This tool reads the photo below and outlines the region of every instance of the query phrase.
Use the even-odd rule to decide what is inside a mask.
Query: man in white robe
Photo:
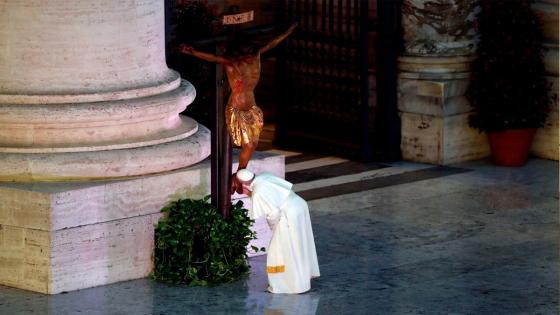
[[[254,219],[265,216],[272,231],[272,237],[268,248],[267,261],[267,271],[269,284],[268,291],[275,293],[302,293],[310,290],[310,279],[320,276],[319,268],[311,224],[307,203],[291,190],[292,184],[278,177],[265,173],[256,176],[250,171],[244,169],[237,172],[237,176],[243,187],[243,192],[251,197],[252,208],[249,212],[250,217]]]

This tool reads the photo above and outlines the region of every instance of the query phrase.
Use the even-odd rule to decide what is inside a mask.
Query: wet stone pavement
[[[252,267],[251,275],[235,283],[209,288],[164,285],[143,279],[52,296],[48,296],[0,286],[0,314],[299,314],[559,314],[559,257],[558,162],[533,159],[523,168],[496,167],[484,160],[443,167],[406,163],[356,165],[347,161],[313,157],[308,160],[301,156],[287,159],[287,177],[296,182],[295,191],[308,198],[322,276],[313,281],[310,293],[295,295],[275,295],[266,293],[265,256],[250,259]],[[294,180],[298,174],[306,180]]]

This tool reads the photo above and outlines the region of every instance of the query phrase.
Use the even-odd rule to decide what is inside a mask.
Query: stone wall
[[[546,41],[543,46],[545,67],[548,81],[552,87],[550,95],[554,100],[551,112],[545,124],[544,128],[539,129],[535,137],[531,152],[535,156],[555,160],[559,160],[559,108],[558,104],[559,82],[559,4],[558,0],[537,0],[532,6],[541,21]]]

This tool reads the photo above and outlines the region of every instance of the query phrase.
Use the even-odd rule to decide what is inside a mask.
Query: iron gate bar
[[[377,80],[377,103],[380,105],[377,110],[375,122],[376,130],[376,155],[379,160],[384,161],[395,161],[401,159],[400,142],[401,133],[400,128],[400,120],[398,116],[397,99],[397,56],[402,47],[402,37],[400,33],[400,1],[390,0],[377,0],[378,18],[378,38],[376,50],[378,52],[377,65],[377,78],[382,77],[383,80]]]
[[[368,24],[369,20],[368,16],[369,12],[368,7],[368,1],[362,1],[360,9],[360,36],[359,51],[361,51],[359,64],[363,67],[359,68],[360,72],[361,79],[361,101],[360,99],[362,110],[361,114],[362,118],[362,126],[366,126],[370,126],[370,115],[371,111],[369,104],[369,80],[368,53]],[[362,131],[362,158],[365,160],[371,160],[373,156],[370,134],[370,129],[366,127]]]
[[[306,148],[315,144],[320,148],[329,148],[337,153],[342,150],[362,159],[371,159],[373,155],[374,108],[369,105],[368,63],[368,31],[375,30],[376,23],[369,21],[369,6],[367,1],[353,0],[325,0],[320,3],[316,0],[284,0],[282,16],[295,17],[301,26],[285,45],[285,53],[277,59],[285,66],[281,85],[285,87],[286,95],[282,95],[283,103],[277,127],[277,144],[289,146],[298,141]]]

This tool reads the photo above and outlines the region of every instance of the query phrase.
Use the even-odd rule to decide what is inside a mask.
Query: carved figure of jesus
[[[231,92],[226,108],[226,122],[234,145],[241,147],[238,170],[246,168],[258,144],[259,138],[263,125],[263,114],[261,110],[256,104],[254,90],[259,81],[261,72],[260,55],[276,46],[292,33],[297,25],[293,23],[287,31],[272,40],[262,47],[257,48],[235,42],[229,47],[224,56],[218,56],[213,54],[197,51],[190,46],[184,44],[179,47],[181,52],[191,55],[206,61],[223,64],[225,68]],[[242,192],[242,188],[236,176],[232,176],[232,191]]]

